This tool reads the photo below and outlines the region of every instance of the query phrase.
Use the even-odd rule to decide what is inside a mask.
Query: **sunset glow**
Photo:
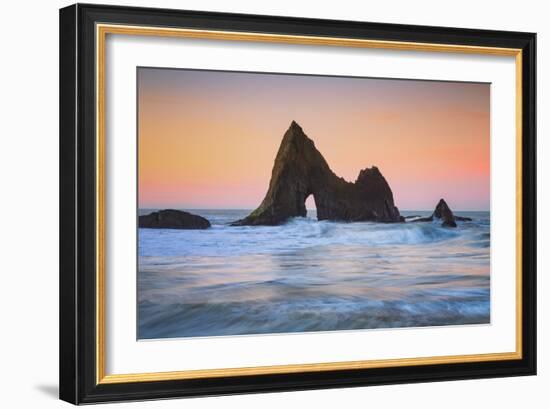
[[[354,182],[361,169],[377,165],[392,188],[396,205],[403,210],[432,209],[442,196],[454,210],[488,210],[490,202],[490,84],[333,77],[140,68],[138,74],[139,208],[184,208],[251,209],[257,207],[267,191],[274,159],[281,140],[292,120],[298,122],[323,155],[334,173]]]

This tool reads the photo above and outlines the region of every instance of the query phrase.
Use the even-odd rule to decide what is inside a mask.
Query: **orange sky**
[[[377,165],[392,188],[396,205],[402,210],[432,209],[442,196],[455,210],[489,210],[490,176],[490,84],[355,78],[138,68],[139,208],[256,208],[266,193],[274,159],[282,137],[292,120],[296,120],[316,145],[336,174],[353,182],[362,168]]]

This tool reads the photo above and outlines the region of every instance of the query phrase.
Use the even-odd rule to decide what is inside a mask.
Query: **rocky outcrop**
[[[394,204],[392,191],[378,168],[374,167],[361,170],[355,183],[348,182],[334,174],[321,153],[317,150],[313,141],[307,137],[300,126],[293,121],[284,136],[276,156],[267,193],[259,207],[245,218],[233,223],[233,225],[276,225],[284,223],[290,218],[299,216],[305,217],[307,213],[304,201],[313,194],[319,220],[356,221],[399,222],[403,220]]]
[[[210,222],[205,218],[184,211],[169,209],[151,213],[147,215],[139,216],[139,227],[142,228],[170,229],[205,229],[211,226]]]
[[[417,219],[411,220],[411,222],[430,222],[436,219],[442,221],[442,226],[447,227],[457,227],[456,221],[471,221],[471,219],[466,217],[455,216],[447,204],[444,199],[440,199],[434,211],[430,217],[419,218]]]
[[[435,209],[433,214],[433,218],[441,219],[442,223],[442,226],[447,227],[457,227],[455,220],[454,214],[448,206],[444,199],[440,199]]]

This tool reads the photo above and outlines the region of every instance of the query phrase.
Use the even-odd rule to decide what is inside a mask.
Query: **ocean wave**
[[[385,301],[329,298],[321,300],[296,300],[289,302],[237,302],[225,303],[211,302],[187,304],[174,304],[168,308],[146,301],[139,303],[139,339],[171,337],[188,337],[304,332],[392,328],[476,324],[486,324],[490,322],[490,311],[488,299],[467,299],[461,298],[448,300],[411,302],[397,301]]]
[[[321,246],[336,246],[340,245],[377,247],[406,245],[411,246],[440,243],[444,241],[460,239],[470,243],[476,247],[482,247],[489,244],[489,238],[480,237],[478,227],[474,225],[457,229],[448,229],[436,223],[372,223],[368,222],[348,223],[315,220],[308,218],[295,218],[280,226],[239,226],[215,225],[207,230],[183,230],[139,229],[139,246],[140,256],[148,256],[161,255],[166,256],[205,255],[218,256],[238,254],[262,254]]]
[[[139,229],[138,318],[139,338],[206,336],[432,326],[488,323],[490,319],[490,226],[488,214],[481,214],[470,222],[460,222],[457,229],[444,228],[438,223],[347,223],[320,221],[310,218],[296,218],[281,226],[228,226],[238,216],[234,212],[219,213],[213,212],[207,217],[215,221],[209,230],[181,230]]]

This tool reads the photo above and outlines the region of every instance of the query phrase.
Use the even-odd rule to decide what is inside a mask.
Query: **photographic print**
[[[536,33],[178,10],[76,4],[60,9],[59,30],[59,200],[59,379],[59,399],[76,404],[334,388],[531,375],[536,375]]]
[[[143,339],[244,335],[484,324],[490,324],[490,83],[481,83],[138,67],[137,71],[138,143],[138,212],[137,337]]]

